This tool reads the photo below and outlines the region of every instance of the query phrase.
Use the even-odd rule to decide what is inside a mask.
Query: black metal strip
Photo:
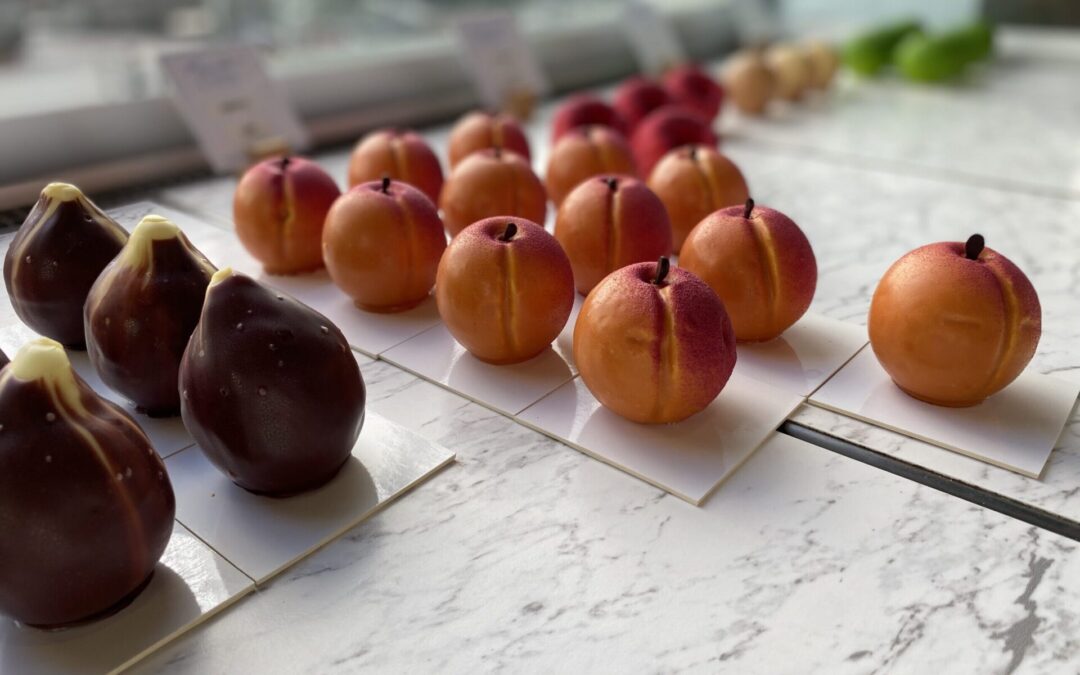
[[[788,420],[779,428],[780,432],[931,488],[1068,538],[1080,541],[1080,523],[1001,495],[900,460],[865,447]]]

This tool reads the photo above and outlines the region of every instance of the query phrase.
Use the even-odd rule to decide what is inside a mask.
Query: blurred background
[[[457,55],[452,28],[458,15],[488,9],[510,9],[556,93],[612,80],[634,71],[637,64],[618,23],[625,10],[625,0],[3,0],[0,5],[0,153],[10,160],[0,165],[0,186],[34,181],[60,168],[99,165],[139,157],[149,174],[197,168],[191,137],[170,102],[158,59],[164,53],[223,43],[245,43],[261,49],[271,76],[283,87],[318,146],[346,142],[366,128],[391,121],[414,125],[446,119],[477,103]],[[653,0],[650,4],[671,23],[692,59],[718,59],[741,44],[792,34],[839,38],[855,27],[896,18],[917,17],[927,26],[949,26],[983,17],[1015,23],[1077,24],[1080,5],[1076,0],[902,0]],[[154,166],[145,166],[148,157],[160,158]]]

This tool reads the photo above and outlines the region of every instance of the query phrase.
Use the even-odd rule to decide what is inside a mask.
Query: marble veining
[[[1064,672],[1080,667],[1075,635],[1078,617],[1071,597],[1080,566],[1076,543],[785,436],[757,453],[699,510],[383,362],[364,366],[373,409],[457,450],[459,464],[282,576],[237,608],[142,663],[135,672],[719,672],[775,673],[782,672]]]

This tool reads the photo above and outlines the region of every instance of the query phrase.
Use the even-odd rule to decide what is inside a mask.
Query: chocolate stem
[[[669,259],[665,256],[661,256],[658,261],[657,266],[657,271],[653,283],[658,286],[664,283],[669,272],[670,268],[670,264]]]
[[[388,194],[388,189],[390,185],[391,180],[388,174],[383,174],[382,181],[381,190],[384,194]]]
[[[287,154],[280,159],[279,165],[281,170],[285,171],[288,166],[289,166],[291,159]]]
[[[689,158],[692,160],[696,160],[698,151],[697,145],[691,145],[689,149]]]
[[[970,236],[965,245],[965,256],[971,260],[977,260],[985,245],[985,241],[983,236],[979,234],[974,234]]]
[[[605,181],[611,192],[615,192],[618,187],[618,183],[617,179],[613,177],[608,177]]]
[[[743,215],[744,219],[749,219],[751,215],[755,205],[753,198],[748,198],[745,203],[745,206]]]
[[[497,145],[493,147],[493,156],[497,159],[501,158],[501,147]]]
[[[504,233],[497,238],[502,241],[507,242],[511,241],[517,233],[518,229],[515,223],[509,222],[506,226]]]

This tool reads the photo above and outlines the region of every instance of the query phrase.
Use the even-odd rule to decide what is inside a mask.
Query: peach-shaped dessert
[[[450,243],[439,265],[436,286],[436,297],[440,315],[453,337],[478,359],[495,364],[509,364],[528,360],[544,351],[564,328],[572,309],[574,297],[573,275],[569,260],[558,242],[540,226],[522,218],[498,217],[485,219],[466,228]]]
[[[121,250],[128,238],[127,233],[74,185],[50,182],[42,191],[38,200],[13,238],[5,256],[3,271],[6,286],[15,314],[32,329],[73,349],[83,349],[85,342],[83,326],[83,307],[92,286],[104,268]]]
[[[788,217],[776,210],[755,205],[749,198],[745,205],[724,208],[707,217],[691,231],[683,246],[680,257],[680,266],[702,278],[718,295],[729,312],[737,340],[749,342],[767,341],[780,335],[803,315],[813,299],[817,280],[816,260],[809,242],[799,227]]]
[[[612,101],[613,107],[624,121],[631,134],[641,120],[654,110],[674,102],[671,96],[665,88],[653,80],[640,76],[633,76],[623,81],[615,90]]]
[[[529,144],[526,135],[517,119],[510,115],[503,113],[494,114],[482,111],[473,111],[462,117],[451,130],[448,143],[448,157],[451,170],[467,156],[477,151],[493,148],[515,152],[527,160],[531,159]]]
[[[780,45],[770,48],[765,55],[766,62],[774,77],[775,85],[775,93],[778,98],[793,102],[799,100],[811,85],[813,76],[810,63],[803,51],[795,46],[787,45]]]
[[[575,128],[563,136],[556,144],[551,152],[545,177],[546,192],[556,206],[560,205],[565,197],[578,185],[589,178],[601,174],[617,174],[636,175],[636,168],[631,150],[625,138],[612,128],[603,126],[585,126]]]
[[[774,94],[775,84],[774,75],[759,52],[751,51],[734,56],[724,67],[722,77],[726,91],[732,102],[740,112],[750,115],[759,115],[763,113]]]
[[[127,605],[146,587],[174,529],[175,499],[166,467],[137,423],[118,406],[99,396],[74,372],[61,344],[47,338],[38,338],[24,345],[0,374],[0,528],[0,613],[25,624],[50,628],[82,623],[111,614]]]
[[[496,148],[473,153],[452,170],[441,193],[439,205],[443,213],[445,225],[451,236],[455,236],[466,227],[482,219],[498,216],[516,216],[535,222],[544,222],[547,208],[547,195],[544,187],[524,157],[515,153],[503,151]]]
[[[556,142],[565,134],[575,127],[589,125],[597,125],[611,127],[623,134],[627,133],[626,123],[611,105],[590,94],[577,94],[569,98],[560,105],[553,114],[552,123],[552,143]]]
[[[826,42],[819,40],[812,40],[802,45],[804,57],[809,66],[810,72],[810,86],[816,89],[823,90],[828,88],[839,67],[840,59],[835,49]]]
[[[684,241],[692,229],[706,216],[723,207],[744,204],[749,195],[747,184],[739,168],[728,158],[710,146],[690,145],[675,149],[666,154],[655,167],[649,177],[648,184],[665,205],[670,219],[673,235],[673,247],[676,252],[680,251]]]
[[[680,146],[693,144],[713,146],[718,145],[719,139],[705,119],[693,111],[682,106],[670,105],[659,109],[651,113],[638,125],[631,138],[631,145],[638,168],[642,175],[648,176],[657,162],[669,151]]]
[[[419,190],[408,184],[386,179],[358,185],[340,197],[328,213],[323,233],[323,253],[327,270],[333,281],[363,309],[376,312],[400,312],[415,306],[427,298],[434,284],[437,267],[446,245],[446,235],[435,205]]]
[[[570,258],[576,289],[585,296],[609,273],[633,263],[651,261],[670,254],[672,247],[671,228],[663,202],[642,182],[629,176],[614,176],[608,175],[587,180],[574,189],[558,211],[554,229],[556,238]]]
[[[699,67],[693,64],[687,64],[673,68],[665,73],[663,79],[663,85],[674,100],[693,109],[709,121],[713,120],[719,113],[724,97],[724,90],[717,82]]]
[[[327,212],[340,194],[340,190],[332,178],[315,163],[302,158],[285,156],[266,160],[251,167],[241,178],[234,195],[234,220],[238,237],[250,254],[262,263],[267,273],[285,275],[309,272],[322,267],[321,234]]]
[[[573,355],[584,383],[600,402],[615,413],[634,422],[655,424],[679,422],[705,409],[726,385],[736,362],[735,338],[724,304],[706,284],[685,269],[670,268],[666,257],[655,263],[639,263],[616,270],[597,285],[585,300],[574,330]]]
[[[900,389],[919,400],[938,405],[957,407],[974,405],[1004,388],[1020,374],[1034,354],[1041,334],[1041,308],[1036,291],[1024,273],[1010,260],[984,245],[984,238],[975,234],[965,242],[944,242],[926,245],[908,253],[891,266],[877,286],[871,304],[868,321],[870,343],[880,363]]]
[[[348,172],[348,183],[350,187],[369,182],[381,180],[384,176],[412,185],[420,190],[433,202],[437,202],[443,182],[443,174],[438,158],[424,139],[418,134],[410,130],[384,129],[369,134],[360,141],[351,154]]]

